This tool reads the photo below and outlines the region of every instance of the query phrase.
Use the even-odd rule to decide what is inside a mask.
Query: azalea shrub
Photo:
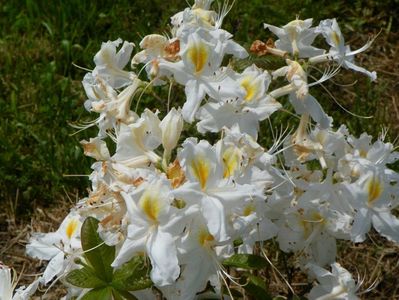
[[[371,228],[389,240],[399,244],[399,221],[392,212],[398,205],[398,174],[388,167],[399,158],[392,144],[384,141],[384,133],[375,140],[366,133],[354,137],[345,125],[336,124],[312,94],[312,89],[331,79],[343,68],[376,81],[377,74],[356,64],[355,56],[369,48],[373,40],[354,50],[346,43],[336,19],[328,19],[314,25],[312,19],[294,20],[282,27],[263,25],[275,38],[264,41],[255,39],[248,50],[235,41],[230,33],[222,29],[223,20],[232,7],[225,2],[216,13],[211,6],[213,0],[196,0],[192,6],[172,16],[169,34],[151,34],[144,37],[138,47],[120,39],[104,42],[94,58],[95,68],[83,77],[83,86],[88,97],[84,107],[95,117],[78,128],[98,127],[98,136],[81,142],[86,155],[95,159],[90,177],[92,185],[89,194],[78,202],[55,233],[33,233],[27,247],[27,255],[49,262],[44,272],[29,288],[20,288],[13,297],[10,270],[3,265],[0,275],[9,283],[7,299],[25,299],[34,293],[38,285],[50,286],[59,279],[69,291],[65,299],[158,299],[236,298],[273,299],[273,295],[257,270],[272,267],[264,247],[266,241],[274,239],[282,252],[295,254],[297,264],[313,285],[305,296],[310,299],[355,299],[368,290],[337,262],[337,240],[363,242]],[[259,142],[265,134],[260,124],[269,124],[287,101],[294,111],[293,118],[299,119],[297,127],[279,132],[272,128],[271,144],[263,145]],[[165,96],[153,100],[164,114],[155,107],[138,111],[141,98],[156,88],[165,91]],[[246,59],[250,57],[273,57],[282,66],[268,71]],[[180,102],[172,101],[171,93],[179,93]],[[187,128],[196,128],[195,137],[189,136]],[[213,135],[217,140],[200,138]]]

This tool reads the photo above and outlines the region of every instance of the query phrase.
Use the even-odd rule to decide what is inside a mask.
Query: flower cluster
[[[284,66],[276,70],[265,70],[253,64],[238,73],[230,63],[226,65],[226,56],[238,60],[248,57],[248,51],[234,41],[232,35],[220,27],[230,7],[225,4],[218,13],[210,9],[212,0],[196,0],[194,5],[172,16],[170,36],[152,34],[144,37],[139,46],[141,50],[132,56],[134,45],[120,40],[104,42],[94,58],[95,68],[83,78],[83,85],[87,95],[86,109],[97,116],[94,121],[84,127],[96,126],[100,129],[96,137],[82,143],[86,155],[95,159],[90,177],[93,186],[88,196],[78,202],[55,233],[34,233],[27,247],[28,256],[50,261],[40,281],[46,285],[56,278],[62,278],[72,270],[82,268],[83,254],[80,230],[85,219],[90,216],[99,220],[98,233],[106,245],[115,246],[116,254],[111,266],[117,270],[137,255],[146,255],[151,265],[150,277],[153,284],[167,299],[194,299],[210,285],[215,293],[220,294],[227,279],[234,281],[223,266],[223,260],[237,253],[252,254],[255,244],[275,237],[282,251],[297,253],[301,269],[320,282],[309,294],[310,299],[356,299],[357,286],[349,273],[336,262],[336,239],[363,242],[371,227],[389,240],[399,243],[399,221],[391,212],[399,205],[398,174],[386,166],[399,158],[392,145],[379,138],[375,143],[367,133],[354,138],[343,124],[335,131],[332,126],[333,121],[310,92],[312,87],[321,84],[335,75],[340,68],[350,69],[376,79],[376,74],[356,65],[353,57],[368,48],[372,41],[354,51],[347,45],[335,19],[324,20],[312,28],[312,19],[302,20],[297,19],[280,28],[265,23],[266,28],[279,38],[274,42],[255,41],[250,48],[254,56],[272,55],[280,57]],[[274,144],[267,148],[257,142],[261,133],[259,124],[281,108],[280,100],[286,95],[301,121],[294,132],[274,137]],[[164,118],[159,111],[146,109],[140,114],[130,108],[152,86],[172,87],[172,83],[183,86],[185,95],[182,107],[168,109]],[[220,133],[220,138],[212,144],[206,140],[190,137],[183,139],[184,123],[195,123],[199,133]],[[83,297],[90,290],[70,286],[68,297]],[[312,45],[317,36],[325,39],[329,49],[319,49]],[[316,66],[325,70],[321,77],[312,81],[310,71]],[[151,290],[133,293],[141,299],[154,297]],[[270,90],[272,81],[281,86]],[[124,69],[131,61],[131,71]],[[323,268],[331,265],[332,273]]]

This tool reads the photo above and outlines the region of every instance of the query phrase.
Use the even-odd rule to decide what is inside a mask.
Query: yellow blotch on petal
[[[113,55],[111,54],[109,49],[104,49],[106,50],[101,51],[101,57],[104,62],[104,64],[108,66],[112,66],[113,64],[113,58],[112,60]]]
[[[368,158],[367,157],[368,152],[367,151],[362,149],[362,150],[359,151],[359,153],[360,157],[364,158]]]
[[[300,222],[299,223],[303,230],[304,234],[304,238],[306,239],[310,235],[312,231],[312,227],[307,220],[300,220]]]
[[[161,204],[159,200],[159,196],[158,194],[148,190],[143,193],[143,194],[139,201],[139,204],[141,208],[146,215],[149,219],[155,222],[157,222],[159,213],[161,209]]]
[[[208,47],[204,44],[200,42],[194,42],[189,48],[187,52],[188,57],[193,64],[195,69],[195,73],[198,74],[202,72],[208,60],[209,54],[209,52]]]
[[[80,222],[76,219],[70,219],[67,224],[66,229],[66,234],[69,240],[70,239],[71,239],[78,227],[79,223]]]
[[[304,237],[307,238],[308,238],[313,231],[314,225],[321,224],[325,225],[326,221],[321,214],[317,212],[314,212],[309,215],[305,217],[306,216],[302,216],[299,223],[302,228],[304,232]]]
[[[325,220],[321,214],[317,212],[313,212],[311,215],[311,219],[310,221],[314,223],[325,223]]]
[[[191,163],[191,169],[194,176],[196,177],[200,184],[202,189],[205,189],[207,182],[209,176],[210,170],[209,162],[207,161],[203,158],[195,158]]]
[[[214,241],[214,239],[213,235],[210,234],[207,229],[203,228],[205,229],[201,229],[198,236],[199,244],[202,246],[208,246],[209,244],[210,243]]]
[[[249,204],[245,206],[243,212],[243,216],[246,216],[244,217],[251,215],[254,211],[255,213],[255,206],[253,204]]]
[[[258,83],[254,78],[250,76],[246,76],[241,82],[241,86],[245,89],[246,93],[244,100],[247,102],[251,102],[258,91]]]
[[[377,177],[373,176],[367,183],[368,199],[368,204],[370,205],[380,197],[383,191],[383,184],[379,181]]]
[[[340,39],[340,38],[336,31],[332,31],[331,38],[335,45],[339,45],[341,40]]]
[[[224,165],[224,178],[234,175],[234,173],[239,167],[241,158],[241,154],[238,148],[234,147],[229,147],[223,152],[223,156],[222,158]]]

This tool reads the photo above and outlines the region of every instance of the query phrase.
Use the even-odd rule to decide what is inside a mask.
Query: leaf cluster
[[[107,246],[101,239],[97,231],[99,221],[92,217],[88,217],[82,225],[81,234],[82,248],[84,251],[84,261],[77,262],[84,267],[73,270],[66,275],[66,281],[70,284],[79,288],[90,289],[81,299],[84,300],[106,300],[110,299],[121,300],[125,299],[130,300],[137,298],[129,292],[145,289],[151,287],[152,283],[149,277],[149,266],[147,265],[143,256],[136,256],[116,270],[111,265],[115,258],[115,246]]]

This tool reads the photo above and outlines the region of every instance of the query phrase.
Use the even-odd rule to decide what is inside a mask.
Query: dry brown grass
[[[68,213],[69,209],[74,205],[66,198],[57,200],[50,208],[38,206],[34,207],[34,212],[30,219],[25,218],[21,218],[15,214],[15,202],[11,201],[7,202],[0,202],[0,238],[0,259],[3,263],[16,271],[19,277],[18,285],[26,285],[30,283],[40,274],[45,270],[46,263],[26,256],[25,251],[25,247],[29,240],[31,232],[53,232],[58,228],[63,219]],[[33,299],[59,299],[65,295],[65,290],[60,284],[57,284],[46,293],[45,290],[40,290],[37,294],[45,295],[40,298],[36,297]]]
[[[368,52],[362,56],[363,60],[358,61],[360,65],[365,64],[363,65],[373,66],[373,70],[377,71],[378,77],[375,87],[381,89],[380,99],[377,99],[378,105],[376,113],[376,117],[381,119],[384,125],[389,125],[393,135],[398,135],[399,131],[399,97],[398,93],[399,89],[399,36],[399,32],[390,32],[382,31]],[[363,36],[362,40],[366,40],[367,36]]]

